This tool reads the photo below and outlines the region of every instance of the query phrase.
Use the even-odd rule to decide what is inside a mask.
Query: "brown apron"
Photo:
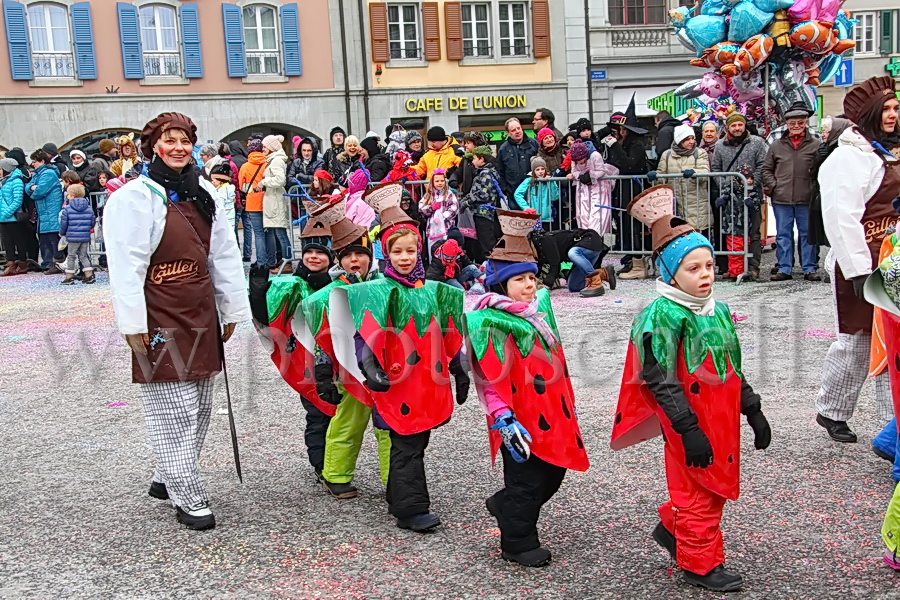
[[[871,269],[877,268],[880,249],[886,230],[898,221],[898,215],[891,202],[900,195],[900,162],[888,163],[883,155],[879,154],[884,163],[885,169],[883,178],[880,186],[872,198],[867,202],[861,222],[864,229],[866,242],[871,254]],[[873,306],[855,295],[852,282],[846,280],[841,272],[840,265],[835,266],[835,284],[839,332],[846,334],[854,334],[861,331],[868,334],[872,333]]]
[[[133,354],[132,369],[133,383],[188,381],[208,378],[219,372],[221,363],[218,333],[219,322],[213,288],[207,266],[210,245],[211,227],[192,202],[168,202],[167,207],[166,225],[159,245],[151,257],[144,286],[146,304],[149,345],[147,356]]]

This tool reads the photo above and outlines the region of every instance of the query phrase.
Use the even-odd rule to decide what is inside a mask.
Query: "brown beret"
[[[843,103],[844,112],[851,121],[857,124],[869,113],[877,107],[880,112],[885,101],[896,96],[895,83],[892,77],[888,76],[873,77],[852,88],[845,97]]]
[[[197,128],[194,122],[187,116],[180,113],[170,112],[161,114],[146,124],[141,133],[141,150],[144,157],[149,157],[154,154],[153,149],[154,146],[164,132],[171,129],[177,129],[185,131],[193,144],[196,145],[197,141]]]

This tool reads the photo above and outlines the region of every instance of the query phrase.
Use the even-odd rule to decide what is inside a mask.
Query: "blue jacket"
[[[24,180],[22,172],[16,168],[6,179],[0,189],[0,222],[16,222],[15,213],[21,206],[23,201],[24,187]]]
[[[531,187],[532,177],[529,175],[520,185],[515,192],[515,200],[521,209],[532,208],[538,213],[541,221],[546,222],[552,220],[552,207],[560,199],[560,188],[557,182],[543,181],[536,182]]]
[[[55,166],[44,164],[34,172],[29,189],[33,184],[36,188],[30,191],[30,196],[35,202],[38,218],[38,234],[59,232],[59,214],[62,208],[64,196],[58,172]]]
[[[66,236],[68,242],[73,243],[90,242],[91,230],[94,226],[96,222],[96,218],[93,212],[90,202],[87,198],[72,198],[60,214],[59,230],[59,234]]]
[[[539,147],[538,143],[534,138],[525,137],[520,144],[515,144],[511,139],[507,139],[500,147],[497,156],[496,164],[500,183],[511,209],[520,211],[523,207],[513,207],[515,191],[531,170],[530,160],[538,153]]]

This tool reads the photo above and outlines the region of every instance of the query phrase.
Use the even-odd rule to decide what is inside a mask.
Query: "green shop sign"
[[[658,112],[664,110],[675,117],[686,114],[688,109],[693,107],[693,101],[675,95],[673,90],[659,96],[649,99],[646,103],[649,108]]]

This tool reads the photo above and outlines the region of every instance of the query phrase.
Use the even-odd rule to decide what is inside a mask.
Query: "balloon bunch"
[[[742,112],[753,107],[761,107],[762,111],[753,110],[753,114],[773,112],[779,119],[794,102],[803,102],[811,111],[816,109],[815,86],[832,79],[840,67],[841,54],[855,45],[852,29],[856,22],[840,6],[841,0],[704,0],[699,10],[680,7],[669,12],[678,40],[697,55],[690,64],[712,70],[701,78],[687,83],[676,90],[676,95],[692,98],[707,97],[711,103],[741,105]],[[769,106],[762,106],[768,90]]]

